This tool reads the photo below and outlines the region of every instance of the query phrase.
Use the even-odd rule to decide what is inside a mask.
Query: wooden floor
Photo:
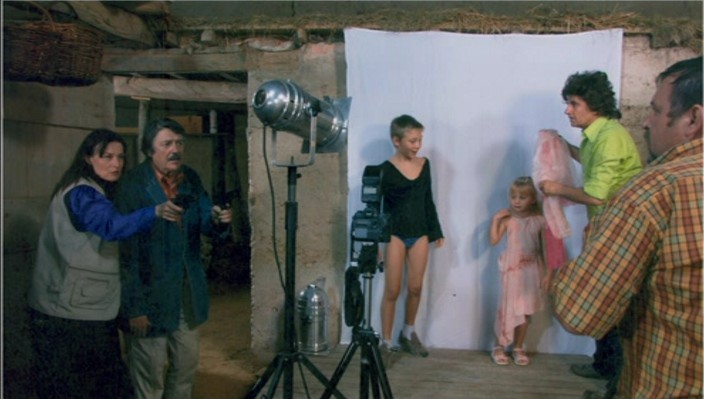
[[[580,355],[564,355],[530,354],[532,363],[525,367],[512,365],[498,366],[492,363],[488,352],[429,348],[429,358],[416,358],[406,354],[399,354],[398,359],[386,373],[393,398],[400,399],[532,399],[579,399],[585,390],[603,390],[606,381],[581,378],[568,371],[571,363],[590,363],[591,357]],[[251,314],[250,296],[248,290],[212,296],[210,321],[203,326],[201,332],[201,359],[195,383],[195,399],[244,399],[259,375],[270,365],[275,354],[254,356],[249,349],[251,345],[249,333]],[[315,378],[305,366],[305,361],[295,361],[294,366],[293,391],[291,395],[284,396],[284,377],[269,378],[255,397],[268,399],[279,398],[289,399],[320,398],[327,387]],[[340,396],[349,399],[365,398],[360,392],[361,349],[357,349],[337,386]],[[327,382],[331,379],[347,348],[345,345],[336,345],[327,356],[304,355]],[[268,392],[272,385],[276,388],[273,396],[269,397]],[[299,368],[303,369],[304,385]],[[366,397],[375,398],[370,392]]]
[[[431,349],[429,358],[416,358],[406,354],[400,354],[397,360],[387,372],[387,377],[393,398],[401,399],[423,398],[442,399],[528,399],[532,398],[547,399],[579,399],[585,390],[603,390],[606,383],[602,380],[584,379],[569,372],[569,365],[573,363],[589,363],[590,357],[580,355],[563,355],[531,354],[531,365],[524,367],[514,365],[496,366],[490,359],[488,352],[440,349]],[[293,398],[320,398],[327,387],[313,376],[303,360],[294,362]],[[356,350],[348,366],[344,370],[337,386],[339,397],[362,398],[360,376],[361,350]],[[347,347],[340,345],[325,356],[304,355],[328,381],[333,377]],[[285,378],[268,378],[257,398],[269,398],[268,391],[273,385],[276,389],[273,398],[284,398]],[[367,397],[374,398],[373,394],[368,390]],[[380,398],[386,397],[381,393]]]

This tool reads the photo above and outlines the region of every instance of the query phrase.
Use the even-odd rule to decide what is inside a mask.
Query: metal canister
[[[297,333],[299,350],[305,353],[312,354],[325,354],[328,350],[328,325],[327,321],[328,307],[328,301],[327,296],[324,290],[314,284],[308,284],[308,286],[300,292],[297,305]]]

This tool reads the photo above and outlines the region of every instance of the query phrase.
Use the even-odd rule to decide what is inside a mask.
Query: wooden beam
[[[105,1],[102,3],[105,3],[115,7],[121,8],[133,13],[141,15],[163,16],[171,13],[170,1]]]
[[[196,53],[190,54],[182,49],[164,50],[119,50],[106,48],[102,60],[102,68],[104,72],[117,74],[130,73],[197,73],[248,71],[246,53],[238,49],[236,51],[216,53]]]
[[[109,7],[98,1],[68,1],[67,3],[74,11],[80,20],[98,29],[116,36],[143,44],[150,47],[154,47],[157,43],[155,34],[150,30],[145,21],[136,15],[119,8]],[[70,12],[70,10],[61,9],[66,5],[59,2],[51,8],[57,11]]]
[[[184,101],[230,103],[247,103],[247,83],[215,82],[184,80],[153,79],[141,78],[131,78],[120,76],[113,77],[114,95],[119,96],[142,97]]]

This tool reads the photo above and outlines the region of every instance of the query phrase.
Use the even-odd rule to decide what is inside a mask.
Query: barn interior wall
[[[47,207],[50,193],[80,142],[89,131],[98,127],[115,127],[115,107],[110,80],[106,77],[95,85],[81,88],[50,87],[34,83],[3,82],[3,253],[4,381],[17,381],[5,387],[7,397],[19,397],[6,390],[21,389],[18,385],[31,383],[28,377],[29,348],[25,307],[25,296],[33,263],[36,242]],[[298,212],[296,266],[296,290],[301,289],[308,283],[323,277],[329,301],[329,341],[334,347],[340,337],[348,227],[347,220],[346,151],[340,153],[317,154],[314,165],[298,168],[296,197]],[[276,245],[283,274],[286,232],[284,228],[288,168],[271,166],[275,195],[276,217],[272,224],[272,204],[264,158],[264,138],[261,122],[250,112],[237,126],[247,126],[246,136],[249,159],[240,159],[239,178],[249,183],[249,219],[251,226],[252,349],[256,352],[275,352],[279,347],[283,322],[283,296],[272,238],[272,227],[276,232]],[[262,53],[252,59],[248,69],[248,86],[249,98],[263,82],[272,79],[292,79],[313,96],[339,98],[346,96],[344,43],[305,45],[297,50],[280,53]],[[656,74],[673,62],[695,55],[693,50],[685,48],[651,48],[649,36],[626,36],[624,43],[621,102],[624,123],[634,136],[644,158],[647,154],[641,124],[647,114]],[[280,158],[292,153],[299,159],[300,139],[281,133],[277,150]]]
[[[297,181],[293,200],[297,203],[297,228],[293,237],[296,242],[295,264],[296,294],[308,284],[320,279],[326,280],[323,286],[329,300],[329,341],[333,346],[339,341],[341,300],[346,253],[346,152],[317,154],[313,165],[294,168],[300,176]],[[278,251],[281,273],[285,275],[286,261],[285,202],[289,201],[287,176],[290,168],[271,166],[275,199],[276,218],[274,222],[277,245],[272,244],[272,217],[270,191],[267,181],[262,140],[267,139],[266,151],[270,161],[273,156],[269,130],[263,135],[261,122],[250,111],[249,124],[250,217],[252,229],[252,282],[251,286],[252,308],[252,347],[255,352],[273,352],[279,347],[284,319],[284,292],[280,282],[274,247]],[[266,81],[277,79],[290,79],[310,94],[321,99],[325,96],[335,99],[344,97],[345,65],[342,43],[307,45],[290,55],[264,54],[255,67],[250,69],[248,83],[250,96]],[[294,135],[279,132],[277,139],[277,158],[283,166],[290,163],[289,155],[295,157],[294,163],[305,163],[308,157],[300,153],[301,139]]]
[[[3,283],[3,365],[5,397],[26,397],[22,392],[29,392],[28,386],[33,380],[29,374],[30,350],[26,306],[26,295],[29,285],[38,236],[49,204],[49,197],[61,175],[71,162],[76,150],[85,136],[94,128],[113,128],[115,117],[112,84],[110,79],[104,78],[89,87],[51,87],[36,83],[3,82],[2,160],[3,180],[3,259],[2,267]]]

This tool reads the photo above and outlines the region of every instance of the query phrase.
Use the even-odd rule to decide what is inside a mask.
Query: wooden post
[[[149,104],[150,98],[144,97],[131,97],[134,99],[139,101],[138,122],[137,153],[138,164],[145,160],[145,156],[142,151],[141,145],[145,127],[148,122],[149,114]]]

